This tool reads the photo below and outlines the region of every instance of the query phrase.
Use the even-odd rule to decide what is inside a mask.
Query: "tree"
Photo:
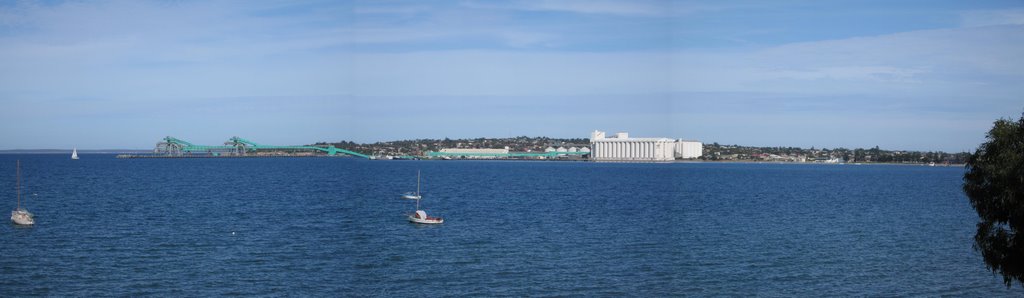
[[[979,216],[975,238],[974,248],[980,252],[986,265],[993,273],[1000,273],[1006,286],[1010,287],[1015,280],[1024,286],[1024,235],[1020,234],[1024,231],[1024,114],[1016,122],[1011,119],[1001,119],[995,122],[993,127],[986,135],[987,140],[967,159],[963,188],[972,206],[977,212]]]

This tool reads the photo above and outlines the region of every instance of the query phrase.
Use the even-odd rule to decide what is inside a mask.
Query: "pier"
[[[344,155],[362,158],[371,159],[371,156],[357,152],[338,148],[332,145],[320,146],[289,146],[267,145],[257,143],[237,137],[232,137],[222,145],[198,145],[171,136],[167,136],[156,144],[153,154],[146,155],[140,154],[128,154],[118,155],[117,158],[196,158],[219,157],[274,157],[297,156],[335,156]]]
[[[340,148],[330,144],[311,146],[305,145],[291,146],[269,145],[261,144],[238,137],[231,137],[222,145],[199,145],[171,136],[167,136],[157,143],[152,154],[120,154],[115,158],[241,158],[264,157],[311,157],[334,156],[350,156],[368,159],[453,159],[553,159],[562,158],[579,159],[587,157],[590,152],[565,152],[561,151],[539,152],[491,152],[464,152],[460,151],[444,152],[427,151],[423,156],[404,155],[400,156],[373,156]]]

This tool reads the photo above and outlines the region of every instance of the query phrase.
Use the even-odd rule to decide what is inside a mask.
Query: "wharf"
[[[165,155],[143,154],[120,154],[115,157],[121,159],[144,159],[155,158],[159,159],[168,158],[172,159],[187,158],[262,158],[285,157],[340,157],[342,156],[314,155]]]

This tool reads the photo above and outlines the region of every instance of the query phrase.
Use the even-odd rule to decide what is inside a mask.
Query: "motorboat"
[[[408,216],[409,221],[414,223],[425,224],[440,224],[444,222],[444,219],[439,217],[434,217],[428,216],[424,210],[416,210],[416,212]]]

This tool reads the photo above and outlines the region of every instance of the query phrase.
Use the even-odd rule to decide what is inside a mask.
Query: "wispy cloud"
[[[668,127],[705,140],[735,133],[738,138],[754,138],[742,128],[762,125],[754,120],[771,121],[779,131],[808,122],[853,124],[868,114],[879,128],[889,123],[931,138],[942,137],[926,130],[927,126],[950,128],[953,118],[960,124],[1019,113],[1024,64],[1024,25],[1022,9],[949,11],[947,27],[909,30],[860,30],[863,26],[838,26],[810,15],[805,6],[771,9],[776,5],[743,3],[717,7],[677,1],[382,2],[156,2],[140,1],[74,2],[22,2],[4,5],[0,12],[0,137],[15,135],[11,128],[24,125],[46,127],[39,138],[56,139],[70,119],[104,129],[133,126],[132,137],[148,141],[164,127],[200,130],[199,125],[181,126],[173,115],[185,107],[196,107],[197,118],[229,118],[238,113],[285,123],[294,118],[328,126],[359,117],[376,127],[400,130],[412,123],[390,124],[385,120],[389,102],[440,107],[419,118],[455,132],[466,125],[445,120],[504,111],[501,125],[542,133],[542,127],[519,124],[559,119],[574,131],[621,125],[650,131],[640,134],[655,135]],[[282,132],[296,126],[262,127],[259,121],[215,120],[224,134],[252,127]],[[821,26],[824,30],[802,31],[806,36],[790,39],[794,27]],[[792,140],[789,135],[768,132],[756,137]],[[822,129],[856,133],[839,125],[818,124]],[[482,125],[471,131],[481,136],[494,127]],[[403,136],[378,129],[363,138],[375,135]],[[631,111],[622,117],[600,111]],[[563,111],[570,116],[557,117],[545,111]],[[764,20],[782,22],[780,26],[765,26]],[[766,8],[768,17],[751,18]],[[327,136],[335,131],[326,129],[317,132]],[[472,116],[485,124],[487,116]],[[971,143],[962,137],[950,142]]]
[[[669,1],[614,1],[600,0],[596,1],[576,0],[542,0],[538,1],[523,1],[515,3],[514,7],[524,10],[549,11],[555,11],[579,13],[594,14],[631,15],[658,15],[667,12],[671,4]]]
[[[579,14],[629,17],[658,17],[677,16],[700,12],[757,7],[764,7],[765,5],[757,3],[703,3],[692,1],[652,0],[627,1],[619,0],[531,0],[501,2],[489,1],[481,1],[463,2],[464,6],[473,8],[496,9],[535,12],[555,12]]]
[[[737,52],[685,51],[675,56],[676,66],[674,73],[681,74],[675,82],[677,91],[761,91],[830,94],[890,94],[894,92],[912,92],[916,94],[944,94],[953,89],[963,92],[978,92],[990,94],[980,83],[1001,84],[1000,90],[1023,91],[1012,82],[1023,79],[1024,61],[1013,58],[1024,51],[1024,26],[926,30],[878,36],[798,43]]]
[[[1024,25],[1024,9],[1003,9],[999,10],[977,10],[965,12],[961,14],[961,25],[965,27],[975,27],[1001,25]]]

